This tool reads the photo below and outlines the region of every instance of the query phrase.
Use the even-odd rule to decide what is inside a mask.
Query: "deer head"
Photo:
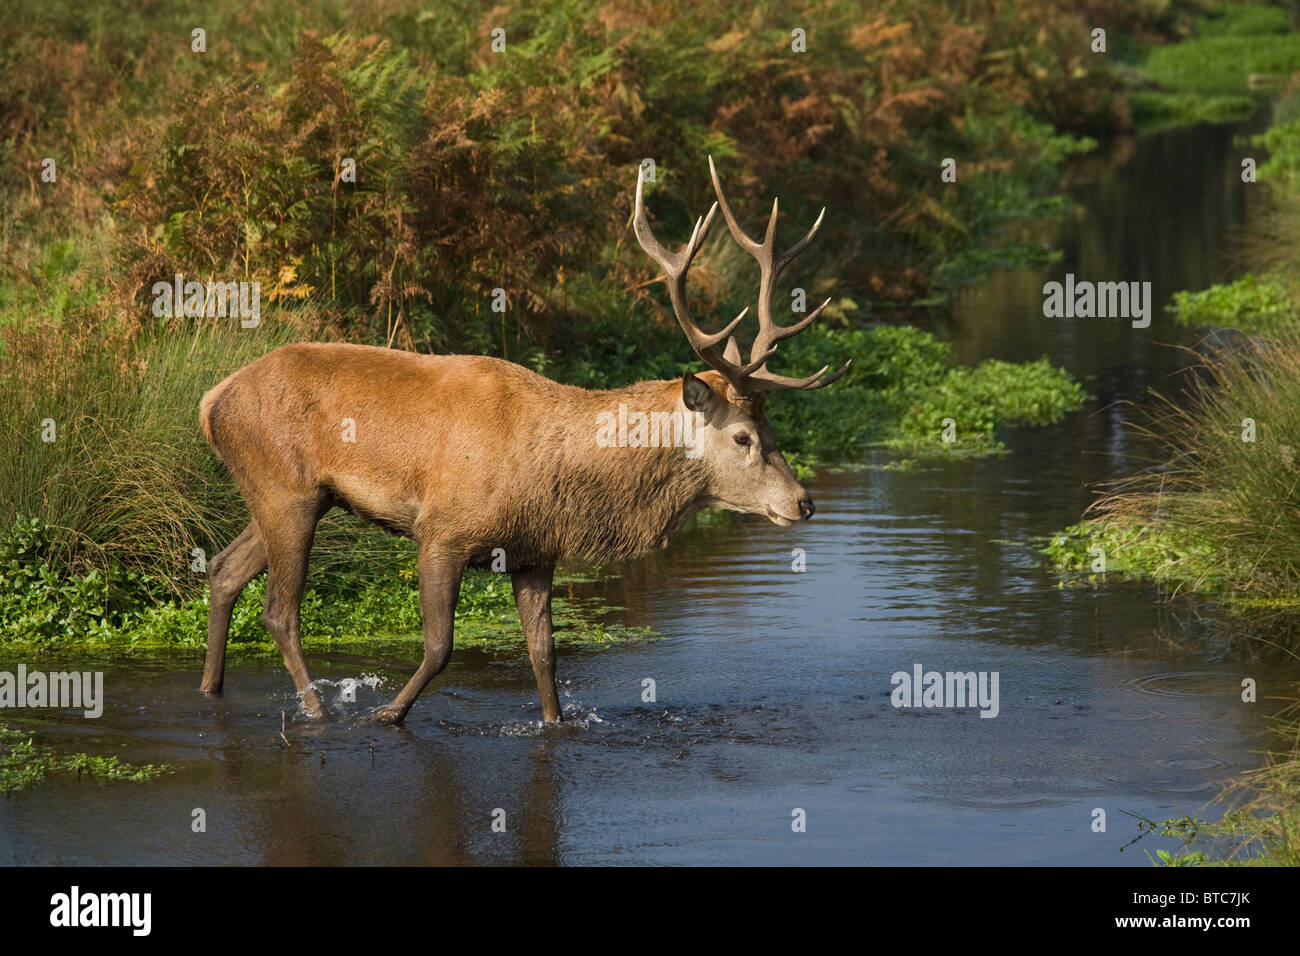
[[[644,211],[642,174],[638,171],[633,228],[642,249],[663,268],[674,315],[695,352],[713,371],[697,376],[687,372],[682,382],[682,401],[687,410],[699,413],[704,425],[697,430],[695,446],[708,472],[709,505],[740,512],[762,514],[782,526],[812,517],[814,505],[783,457],[764,412],[766,392],[785,390],[814,390],[833,383],[847,371],[850,362],[828,375],[829,365],[802,380],[774,374],[765,367],[780,343],[809,327],[829,304],[829,298],[806,316],[786,327],[773,320],[773,300],[777,280],[784,268],[811,243],[821,224],[826,209],[800,241],[778,255],[774,246],[779,203],[774,199],[763,242],[756,242],[741,228],[723,191],[711,156],[708,164],[717,199],[703,220],[697,219],[688,243],[676,253],[670,253],[653,236]],[[760,270],[757,316],[760,325],[745,363],[733,333],[748,312],[748,307],[717,333],[704,333],[692,318],[686,295],[687,274],[720,207],[733,239],[757,260]]]

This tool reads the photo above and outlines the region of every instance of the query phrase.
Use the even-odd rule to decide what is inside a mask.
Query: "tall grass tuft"
[[[49,324],[26,324],[5,329],[0,364],[0,437],[9,453],[0,458],[0,523],[7,527],[21,517],[42,519],[50,528],[47,560],[76,574],[115,566],[172,581],[178,593],[200,589],[202,577],[189,574],[190,552],[197,546],[210,556],[238,532],[245,518],[236,488],[203,439],[198,422],[198,403],[203,393],[223,377],[276,346],[300,337],[292,323],[264,321],[258,329],[240,329],[237,324],[206,324],[171,330],[151,330],[129,342],[113,332],[75,332]]]
[[[1105,533],[1140,525],[1189,559],[1162,569],[1166,579],[1195,591],[1231,596],[1236,602],[1300,610],[1300,333],[1290,332],[1230,350],[1216,349],[1205,352],[1184,395],[1171,398],[1153,391],[1146,420],[1136,427],[1162,453],[1151,467],[1111,484],[1093,508]],[[1212,560],[1206,558],[1198,543],[1213,542]]]

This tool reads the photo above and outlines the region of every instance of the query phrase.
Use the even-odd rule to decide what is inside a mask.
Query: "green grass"
[[[1170,44],[1149,49],[1140,71],[1155,88],[1137,88],[1129,95],[1134,121],[1147,133],[1170,127],[1203,123],[1232,123],[1248,119],[1257,108],[1261,88],[1275,88],[1300,67],[1300,33],[1293,32],[1290,13],[1278,7],[1255,4],[1224,4],[1210,7],[1206,15],[1196,21],[1194,35]]]
[[[1270,77],[1276,82],[1283,81],[1300,68],[1300,34],[1281,35],[1201,37],[1152,50],[1144,66],[1145,72],[1160,85],[1177,92],[1206,94],[1245,93],[1251,89],[1250,76]]]
[[[1251,74],[1285,79],[1300,66],[1300,34],[1293,31],[1291,14],[1282,8],[1255,4],[1223,4],[1211,8],[1207,17],[1197,23],[1195,36],[1173,44],[1151,48],[1142,70],[1165,89],[1186,93],[1245,93],[1250,89],[1248,81]]]
[[[1289,33],[1292,28],[1292,14],[1282,7],[1257,3],[1224,3],[1210,6],[1208,16],[1198,24],[1197,35],[1203,37],[1228,37],[1276,35]]]
[[[28,323],[10,328],[0,360],[0,439],[7,453],[0,457],[0,526],[9,529],[21,517],[40,519],[47,530],[41,542],[32,544],[46,563],[84,573],[96,568],[105,580],[122,573],[178,593],[185,591],[192,548],[214,554],[241,529],[239,495],[204,441],[196,421],[199,397],[218,380],[274,347],[299,336],[292,327],[265,320],[259,329],[245,330],[230,325],[156,330],[128,340],[110,333],[78,333],[58,324]]]
[[[1201,123],[1222,124],[1238,122],[1248,119],[1257,107],[1257,100],[1251,95],[1192,92],[1173,92],[1154,90],[1137,90],[1130,97],[1135,122],[1147,134],[1170,128]]]

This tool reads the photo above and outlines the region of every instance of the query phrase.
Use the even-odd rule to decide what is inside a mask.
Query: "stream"
[[[461,863],[822,864],[1069,864],[1150,866],[1146,853],[1178,843],[1139,834],[1135,817],[1220,816],[1220,785],[1262,762],[1280,692],[1300,675],[1208,606],[1163,602],[1151,587],[1062,588],[1042,566],[1032,540],[1078,521],[1098,481],[1125,473],[1135,440],[1123,424],[1149,387],[1174,388],[1198,332],[1178,328],[1161,312],[1171,293],[1224,279],[1230,233],[1249,215],[1233,128],[1201,126],[1122,142],[1081,162],[1071,191],[1081,215],[1042,233],[1066,255],[1051,271],[1000,274],[961,298],[946,326],[960,361],[1050,359],[1075,375],[1095,398],[1056,427],[1006,429],[1007,456],[894,470],[869,467],[822,473],[808,485],[818,507],[812,522],[786,530],[755,517],[685,531],[668,549],[626,564],[617,575],[567,587],[567,598],[616,606],[610,619],[654,629],[661,639],[559,653],[564,725],[545,729],[524,647],[510,659],[460,649],[399,729],[293,718],[292,683],[279,662],[232,660],[223,699],[199,695],[200,657],[67,659],[69,667],[103,670],[108,703],[97,721],[66,711],[4,715],[58,750],[116,754],[133,763],[169,763],[176,771],[150,783],[98,783],[61,776],[0,801],[0,864],[457,864]],[[1151,281],[1156,304],[1149,329],[1121,319],[1045,319],[1042,284],[1070,273],[1097,281]],[[923,670],[998,672],[998,716],[983,720],[978,708],[895,708],[891,674]],[[354,714],[388,699],[416,667],[416,645],[379,646],[366,655],[308,652],[308,663],[331,697],[342,678],[378,675],[384,686],[359,688]],[[1258,680],[1260,703],[1241,702],[1242,678]],[[803,549],[806,571],[792,572],[794,548]],[[1095,809],[1106,811],[1106,832],[1093,831]],[[191,826],[201,808],[207,831]]]

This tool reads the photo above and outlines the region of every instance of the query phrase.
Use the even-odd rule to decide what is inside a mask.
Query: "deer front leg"
[[[421,544],[418,559],[419,587],[424,643],[424,657],[416,672],[392,702],[372,714],[371,718],[382,723],[397,724],[403,720],[421,691],[445,668],[453,649],[454,616],[465,562],[436,552],[433,547]]]
[[[555,678],[555,658],[551,606],[554,566],[549,567],[520,569],[512,573],[512,584],[523,631],[525,635],[542,705],[543,719],[546,723],[557,723],[562,719]]]

